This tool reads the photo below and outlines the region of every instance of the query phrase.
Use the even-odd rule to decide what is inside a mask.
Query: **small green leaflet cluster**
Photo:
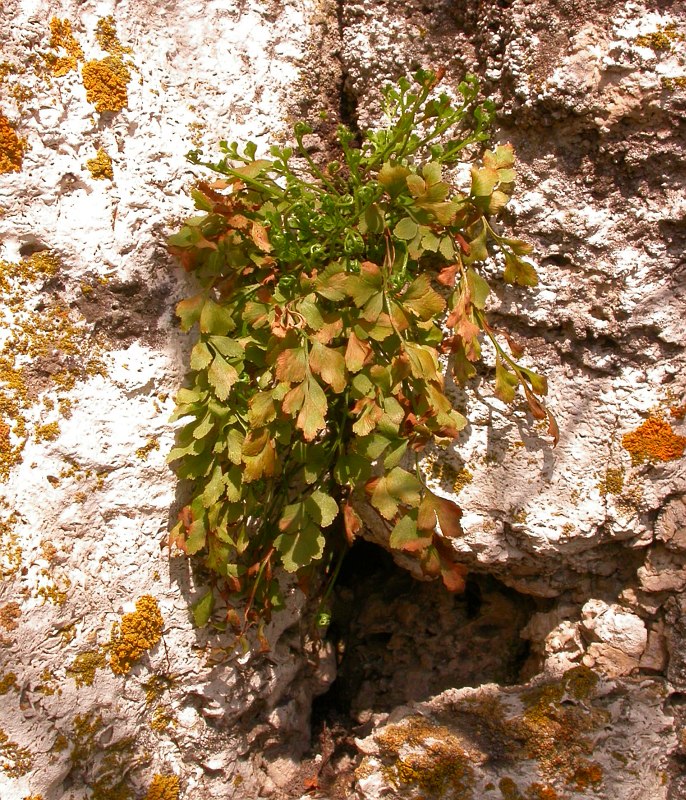
[[[383,92],[388,126],[366,134],[360,147],[345,126],[338,127],[341,159],[321,168],[310,157],[304,139],[312,130],[302,122],[295,127],[295,147],[272,147],[269,158],[256,158],[256,146],[220,143],[225,156],[216,163],[201,162],[220,177],[198,185],[192,193],[198,211],[168,240],[169,249],[196,278],[201,289],[176,307],[183,331],[200,330],[191,354],[187,387],[179,390],[174,418],[185,420],[169,458],[179,479],[192,481],[192,497],[172,532],[170,541],[188,555],[201,554],[229,611],[227,619],[237,630],[264,619],[282,603],[275,567],[297,574],[303,587],[331,551],[353,541],[363,525],[354,507],[366,497],[389,528],[391,546],[415,555],[427,575],[440,576],[450,591],[463,589],[465,569],[455,562],[450,540],[461,535],[459,506],[427,488],[416,463],[428,443],[450,444],[467,422],[444,393],[444,361],[461,384],[475,374],[484,335],[496,350],[495,395],[510,403],[521,386],[535,418],[548,418],[555,437],[555,424],[539,398],[547,391],[545,379],[515,362],[522,350],[504,333],[508,353],[484,314],[490,289],[480,270],[496,249],[505,257],[504,281],[532,287],[538,282],[524,241],[499,237],[489,222],[508,202],[515,180],[513,151],[509,144],[485,151],[481,164],[473,166],[469,192],[456,192],[444,178],[445,169],[461,161],[466,147],[486,141],[493,108],[476,102],[478,85],[471,75],[458,88],[460,102],[434,92],[440,77],[424,70]],[[196,623],[205,625],[213,611],[214,592],[195,605]]]

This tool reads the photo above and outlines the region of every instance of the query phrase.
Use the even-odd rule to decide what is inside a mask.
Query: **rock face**
[[[674,4],[590,1],[244,3],[237,0],[85,2],[67,0],[54,7],[22,0],[3,0],[0,19],[6,34],[0,66],[0,282],[4,324],[0,348],[0,693],[0,797],[19,800],[300,797],[307,789],[321,797],[592,798],[675,800],[686,797],[683,693],[686,689],[686,542],[684,329],[686,14]],[[446,66],[448,88],[471,70],[500,108],[495,140],[514,143],[521,178],[506,226],[535,244],[541,284],[532,290],[498,286],[490,320],[517,335],[550,384],[549,403],[562,432],[555,449],[521,408],[509,409],[494,399],[487,366],[466,397],[455,392],[471,423],[452,448],[426,458],[428,479],[463,506],[466,535],[454,547],[470,568],[479,602],[449,598],[433,583],[386,598],[363,579],[340,587],[338,604],[351,606],[337,642],[318,639],[307,600],[293,588],[283,612],[245,654],[226,633],[194,629],[188,610],[205,581],[164,549],[169,521],[179,503],[164,459],[174,436],[168,421],[189,349],[172,316],[186,279],[165,253],[164,238],[192,207],[186,191],[199,173],[183,156],[197,146],[210,153],[218,139],[254,140],[261,149],[286,138],[291,121],[315,109],[363,129],[377,117],[378,86],[421,65]],[[337,663],[346,683],[347,749],[343,752],[321,735],[322,751],[309,754],[311,702],[333,683]],[[383,545],[385,533],[369,514],[370,538]],[[330,148],[329,130],[321,124],[318,148]]]

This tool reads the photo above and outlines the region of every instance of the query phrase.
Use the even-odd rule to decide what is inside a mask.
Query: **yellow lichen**
[[[675,24],[671,23],[665,27],[658,25],[656,30],[647,34],[640,35],[634,39],[635,43],[642,47],[646,47],[651,49],[655,52],[671,52],[674,42],[680,41],[684,41],[686,38],[683,34],[677,31]]]
[[[130,782],[130,773],[139,766],[140,760],[135,755],[133,739],[129,737],[110,743],[104,751],[99,737],[104,726],[102,718],[91,713],[87,715],[77,715],[74,720],[70,758],[72,765],[72,778],[76,775],[91,789],[90,800],[133,800],[134,794]]]
[[[596,486],[604,497],[608,494],[618,495],[622,493],[624,486],[624,471],[621,469],[607,468],[605,475]]]
[[[112,16],[108,16],[99,20],[96,27],[96,38],[101,48],[105,51],[111,54],[120,56],[132,53],[132,49],[122,45],[117,36],[114,18]]]
[[[66,667],[66,676],[75,680],[77,688],[84,686],[92,686],[95,678],[96,671],[104,667],[106,663],[106,659],[105,654],[101,651],[86,651],[77,656],[70,666]]]
[[[2,606],[0,609],[0,624],[5,630],[10,631],[18,629],[18,624],[17,620],[21,617],[21,609],[18,603],[14,601],[10,601]]]
[[[159,444],[158,438],[153,436],[149,438],[145,445],[142,446],[136,450],[136,455],[139,459],[144,460],[148,457],[151,452],[155,450],[159,450],[160,445]]]
[[[68,591],[71,587],[71,581],[68,576],[64,575],[61,578],[62,587],[55,580],[56,576],[53,570],[43,569],[40,574],[48,580],[47,585],[40,585],[37,590],[37,595],[43,598],[45,602],[51,602],[55,605],[61,606],[65,604],[68,596]]]
[[[35,438],[37,442],[48,441],[53,441],[58,438],[60,431],[59,424],[55,422],[54,422],[36,426],[35,433]]]
[[[127,86],[131,77],[129,69],[119,56],[110,55],[103,59],[86,62],[82,69],[82,76],[88,102],[92,103],[99,113],[121,111],[128,103],[128,97]]]
[[[0,729],[0,765],[5,773],[11,778],[18,778],[27,774],[32,768],[32,757],[31,752],[27,748],[21,747],[15,742],[10,740],[9,737],[4,730]]]
[[[76,380],[103,369],[99,340],[83,335],[88,331],[72,310],[49,293],[41,298],[42,309],[39,315],[34,310],[36,295],[59,270],[61,261],[50,250],[39,250],[17,263],[0,261],[0,310],[6,318],[4,327],[5,339],[0,349],[0,481],[6,481],[12,467],[21,461],[21,455],[26,439],[25,411],[40,398],[39,392],[48,388],[62,388],[75,385]],[[54,433],[54,422],[50,428],[39,429],[38,435]],[[40,369],[40,360],[50,361],[50,371]],[[54,370],[59,365],[63,366],[63,372]]]
[[[94,179],[107,179],[112,180],[113,176],[112,159],[102,147],[97,152],[95,157],[86,162],[86,166]],[[87,286],[89,292],[93,291],[93,287]],[[85,288],[82,284],[82,290],[85,294]]]
[[[686,75],[681,75],[677,76],[661,76],[661,84],[664,89],[668,91],[674,91],[678,88],[686,88]]]
[[[161,674],[159,675],[153,675],[147,680],[142,683],[142,687],[145,689],[146,701],[146,706],[150,706],[162,697],[164,693],[170,690],[174,684],[174,677]]]
[[[175,717],[171,710],[163,706],[159,706],[155,710],[152,715],[150,722],[151,729],[159,733],[164,733],[170,725],[174,725],[176,721]]]
[[[633,464],[660,461],[664,462],[677,459],[683,456],[686,445],[686,437],[677,435],[673,430],[670,424],[659,417],[651,417],[638,428],[622,437],[622,445],[630,453]]]
[[[61,695],[62,691],[56,684],[54,673],[46,666],[43,670],[40,677],[42,682],[41,684],[37,686],[37,690],[46,696],[53,696],[56,692]]]
[[[25,144],[24,140],[20,139],[15,130],[6,117],[0,111],[0,174],[12,172],[17,172],[21,170],[25,149]]]
[[[4,695],[12,689],[18,692],[17,678],[16,674],[12,672],[8,672],[3,675],[0,679],[0,695]]]
[[[458,737],[446,727],[432,722],[422,717],[417,716],[405,719],[400,724],[388,726],[377,737],[383,758],[391,764],[383,769],[386,779],[397,785],[413,785],[434,797],[444,797],[448,791],[465,800],[471,799],[474,782],[474,771],[469,761],[469,757]]]
[[[136,602],[136,612],[124,615],[120,623],[115,623],[111,632],[110,645],[110,663],[112,671],[116,674],[125,675],[131,670],[134,661],[141,657],[143,653],[156,645],[160,639],[164,623],[156,600],[151,595],[145,595]]]
[[[14,529],[17,519],[16,513],[12,513],[6,520],[0,522],[0,578],[5,579],[12,577],[20,570],[22,563],[22,549],[19,543],[18,537]]]
[[[164,775],[156,774],[153,778],[144,800],[178,800],[179,794],[179,778],[174,775]]]

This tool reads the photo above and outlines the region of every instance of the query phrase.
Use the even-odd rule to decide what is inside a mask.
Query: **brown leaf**
[[[460,263],[456,263],[443,268],[439,273],[437,277],[438,282],[451,289],[455,285],[458,273],[460,272]]]
[[[253,221],[251,232],[251,237],[255,244],[264,252],[270,252],[272,249],[271,243],[269,242],[267,229],[257,221]]]
[[[360,518],[350,503],[346,502],[342,507],[345,533],[348,544],[352,546],[357,534],[362,528],[362,523]]]

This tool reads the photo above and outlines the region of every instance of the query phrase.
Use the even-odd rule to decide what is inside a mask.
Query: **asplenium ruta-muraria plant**
[[[365,133],[359,146],[352,131],[339,125],[340,157],[323,167],[314,162],[303,139],[312,129],[302,122],[294,127],[294,147],[271,147],[269,158],[257,158],[257,146],[220,143],[224,156],[215,163],[201,162],[196,152],[190,158],[217,174],[191,191],[198,211],[168,241],[169,249],[194,276],[199,290],[176,307],[183,331],[200,330],[191,354],[187,386],[179,391],[175,418],[185,421],[169,458],[179,479],[192,481],[192,500],[181,512],[170,541],[189,555],[201,554],[227,607],[227,620],[240,630],[282,604],[276,568],[298,574],[302,584],[362,529],[358,503],[369,502],[390,530],[390,546],[415,554],[426,574],[441,577],[450,591],[463,588],[465,568],[456,562],[449,540],[461,535],[459,506],[427,488],[417,462],[427,444],[449,445],[467,423],[445,393],[445,370],[462,385],[475,375],[483,340],[490,341],[495,362],[495,396],[511,403],[520,387],[535,418],[549,418],[549,432],[556,437],[555,424],[539,398],[547,392],[545,379],[516,362],[521,353],[510,338],[488,325],[486,309],[490,289],[482,268],[501,253],[505,282],[533,287],[538,281],[532,264],[522,258],[532,249],[526,242],[499,235],[492,221],[507,204],[515,182],[513,147],[507,144],[487,149],[471,169],[471,185],[460,191],[452,187],[445,174],[487,139],[493,106],[477,103],[478,81],[470,75],[457,88],[458,102],[436,92],[439,76],[422,71],[382,90],[387,126]],[[194,608],[196,621],[203,625],[212,613],[214,593],[208,592]]]

